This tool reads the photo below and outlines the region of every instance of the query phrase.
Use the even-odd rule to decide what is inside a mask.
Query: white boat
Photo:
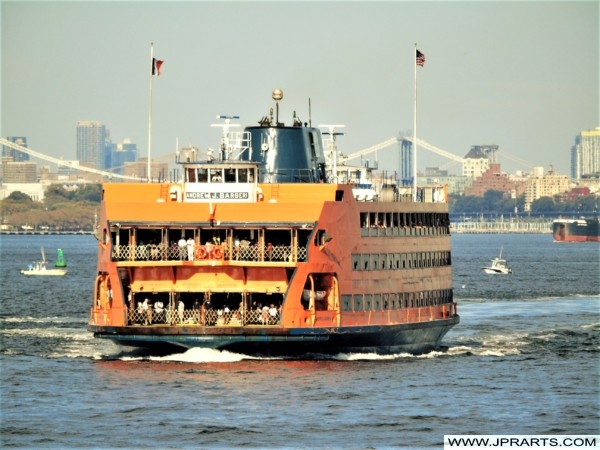
[[[482,267],[482,270],[487,274],[512,274],[512,269],[507,266],[507,261],[502,258],[502,249],[501,249],[499,257],[491,259],[491,266]]]
[[[45,253],[43,247],[41,250],[42,257],[42,261],[35,261],[31,263],[27,269],[22,269],[20,273],[24,275],[35,276],[62,276],[67,274],[67,269],[63,267],[47,268],[47,261],[45,257]]]

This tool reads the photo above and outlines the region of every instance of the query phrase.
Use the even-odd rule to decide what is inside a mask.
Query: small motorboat
[[[485,274],[512,274],[512,269],[507,266],[507,261],[502,258],[502,249],[501,249],[499,257],[491,259],[491,265],[489,266],[481,267]]]
[[[59,262],[66,265],[62,267],[47,268],[47,261],[45,257],[45,253],[43,247],[41,250],[42,257],[42,261],[35,261],[31,263],[27,269],[22,269],[20,274],[31,276],[62,276],[67,274],[66,263],[63,259],[57,262]],[[62,250],[59,250],[59,255],[62,256]]]

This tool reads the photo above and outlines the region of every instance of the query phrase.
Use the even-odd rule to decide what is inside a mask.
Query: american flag
[[[160,70],[163,63],[163,61],[155,58],[153,58],[152,61],[152,69],[151,74],[160,76]]]
[[[416,52],[416,64],[419,66],[423,67],[425,62],[425,55],[422,53],[417,49]]]

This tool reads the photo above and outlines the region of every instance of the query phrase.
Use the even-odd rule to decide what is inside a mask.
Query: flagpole
[[[413,202],[416,202],[417,198],[417,133],[417,43],[415,43],[415,50],[413,58],[414,68],[414,105],[413,118]]]
[[[151,149],[152,127],[152,82],[154,74],[154,66],[153,47],[153,43],[151,43],[150,54],[151,67],[149,89],[149,110],[148,133],[148,143],[147,166],[147,172],[148,184],[151,180]]]

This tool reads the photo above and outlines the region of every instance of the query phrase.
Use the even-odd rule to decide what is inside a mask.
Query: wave
[[[68,338],[71,340],[82,340],[89,341],[93,337],[85,329],[75,328],[66,328],[48,327],[46,328],[20,328],[4,329],[0,330],[0,334],[6,336],[11,337],[9,336],[44,338],[48,339],[51,338]]]
[[[339,353],[334,355],[320,354],[309,354],[302,357],[282,357],[252,356],[214,349],[196,348],[189,349],[183,353],[179,353],[162,356],[156,356],[134,353],[122,353],[118,355],[100,357],[96,359],[115,359],[123,361],[148,361],[168,363],[172,362],[183,363],[232,363],[251,360],[261,360],[268,361],[311,360],[351,362],[362,361],[389,361],[411,359],[427,359],[470,355],[487,356],[505,356],[519,354],[519,349],[485,344],[481,348],[476,345],[467,346],[459,345],[451,347],[445,347],[441,349],[418,355],[403,353],[384,355],[373,353]]]
[[[86,323],[86,319],[81,317],[63,317],[57,316],[41,317],[43,318],[30,316],[17,317],[11,316],[13,317],[0,317],[0,323],[8,323],[6,324],[15,323],[36,323],[40,324],[51,323],[82,323],[84,326]]]
[[[513,302],[536,302],[559,301],[574,301],[584,299],[600,299],[600,294],[574,294],[576,293],[564,296],[562,295],[554,296],[542,296],[526,298],[522,297],[516,298],[501,298],[471,297],[461,297],[455,294],[455,299],[459,304],[464,303],[466,304],[471,303],[499,303],[504,302],[508,303]]]
[[[212,349],[194,348],[179,353],[161,354],[120,346],[108,340],[96,339],[85,328],[85,324],[80,318],[50,317],[38,318],[27,316],[0,319],[5,325],[0,327],[3,348],[0,353],[7,355],[36,355],[45,358],[84,358],[96,360],[149,361],[160,363],[228,363],[249,360],[299,360],[362,361],[385,361],[477,356],[482,357],[504,357],[558,350],[567,347],[573,351],[596,351],[600,348],[595,337],[600,327],[597,311],[597,301],[593,299],[578,305],[575,311],[570,305],[574,299],[563,299],[551,308],[525,307],[526,301],[505,302],[490,308],[480,304],[465,309],[461,325],[453,329],[445,338],[441,349],[420,355],[401,353],[386,355],[371,353],[341,353],[334,355],[312,354],[301,357],[259,357]]]

